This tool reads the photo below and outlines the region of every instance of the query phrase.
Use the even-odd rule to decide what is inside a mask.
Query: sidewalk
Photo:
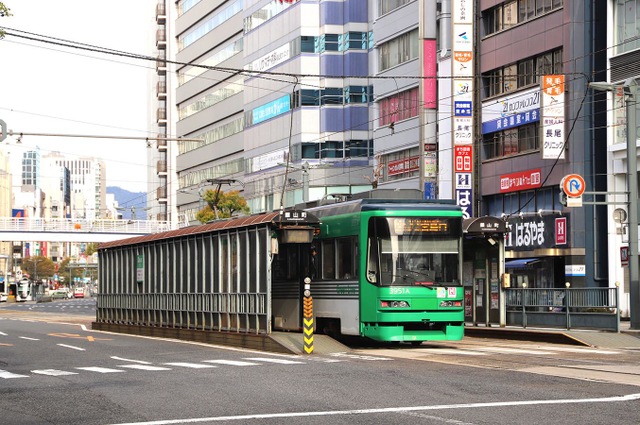
[[[545,328],[521,327],[509,326],[505,327],[489,326],[474,326],[468,323],[465,327],[465,336],[480,338],[490,338],[552,343],[588,346],[602,348],[617,348],[640,349],[640,330],[630,329],[630,321],[621,321],[620,326],[620,332],[580,329]]]

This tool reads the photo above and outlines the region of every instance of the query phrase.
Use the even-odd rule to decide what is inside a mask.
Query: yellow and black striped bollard
[[[313,300],[310,291],[310,280],[308,277],[304,279],[305,285],[303,304],[303,329],[304,351],[308,354],[312,354],[314,347],[314,339],[313,334],[314,330],[313,311]]]

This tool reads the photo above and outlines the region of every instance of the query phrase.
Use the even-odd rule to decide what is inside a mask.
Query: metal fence
[[[0,231],[17,232],[55,232],[78,233],[118,233],[147,234],[171,230],[169,222],[163,221],[100,219],[88,220],[90,219],[76,219],[52,218],[48,219],[38,218],[28,218],[0,217]]]
[[[619,331],[620,327],[619,294],[619,288],[509,288],[505,290],[506,302],[507,325],[522,326],[546,326],[553,327],[601,329]]]

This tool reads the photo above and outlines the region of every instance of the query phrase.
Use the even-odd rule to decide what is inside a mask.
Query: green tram
[[[275,329],[293,330],[301,322],[299,306],[304,277],[311,277],[310,287],[317,332],[333,335],[352,335],[365,337],[380,341],[419,343],[434,340],[459,340],[463,338],[464,312],[462,277],[462,211],[455,204],[436,201],[361,199],[305,209],[321,221],[319,234],[315,236],[312,245],[284,245],[273,259],[272,297]]]

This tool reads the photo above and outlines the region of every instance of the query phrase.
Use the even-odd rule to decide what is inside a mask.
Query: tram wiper
[[[435,282],[421,282],[417,281],[413,284],[417,286],[422,286],[432,290],[436,288]]]

